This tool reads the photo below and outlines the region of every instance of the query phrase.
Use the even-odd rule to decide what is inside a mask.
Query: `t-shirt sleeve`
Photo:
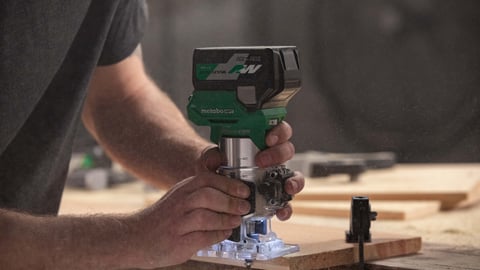
[[[118,3],[116,11],[112,19],[112,22],[97,65],[110,65],[119,62],[132,54],[142,38],[145,30],[147,19],[147,3],[143,0],[123,0]]]

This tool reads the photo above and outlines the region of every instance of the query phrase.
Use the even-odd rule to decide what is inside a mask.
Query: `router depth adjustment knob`
[[[257,188],[259,193],[263,195],[269,207],[282,208],[286,206],[288,202],[292,199],[292,196],[286,192],[284,188],[286,180],[294,175],[293,171],[292,171],[284,166],[277,166],[268,169],[265,173],[263,181],[259,184]]]

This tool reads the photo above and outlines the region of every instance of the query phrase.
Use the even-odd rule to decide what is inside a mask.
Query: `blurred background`
[[[184,112],[192,88],[192,54],[194,48],[209,46],[294,45],[299,49],[302,73],[302,90],[289,102],[287,120],[294,128],[293,141],[299,153],[311,150],[346,153],[384,151],[396,152],[398,162],[480,162],[480,1],[388,0],[349,1],[329,0],[271,0],[255,1],[211,0],[153,1],[149,3],[149,25],[143,40],[144,61],[151,76],[171,97]],[[78,135],[77,150],[89,144],[89,140],[84,131]],[[201,134],[208,137],[208,130],[198,129]]]
[[[289,102],[287,120],[293,127],[297,153],[309,151],[352,153],[390,151],[395,153],[399,163],[429,163],[425,164],[401,164],[398,169],[366,173],[361,181],[348,185],[344,178],[317,179],[308,183],[314,190],[319,205],[301,212],[300,194],[296,196],[293,223],[335,226],[346,229],[351,203],[342,197],[332,199],[329,194],[364,194],[370,189],[387,201],[376,200],[372,204],[381,221],[374,225],[377,230],[420,236],[426,241],[479,247],[479,165],[456,164],[447,166],[430,163],[458,163],[480,162],[480,1],[392,0],[256,0],[235,1],[231,0],[150,0],[149,5],[149,24],[143,40],[144,61],[151,76],[185,113],[187,100],[192,91],[192,56],[194,48],[212,46],[291,45],[299,47],[303,89]],[[127,182],[131,178],[106,169],[113,165],[82,128],[77,138],[75,152],[88,154],[78,159],[83,168],[101,168],[72,174],[69,181],[74,186],[86,186],[90,189],[101,189],[112,183]],[[124,189],[92,195],[70,190],[64,196],[63,209],[76,209],[83,205],[89,210],[103,207],[110,211],[143,207],[159,198],[160,194],[149,188],[145,201],[137,198],[145,190],[126,185]],[[418,262],[419,268],[438,268],[438,261],[453,260],[451,268],[459,268],[459,261],[476,265],[478,256],[468,255],[466,260],[458,257],[459,252],[456,248],[437,257],[432,256],[435,266],[424,267]],[[440,200],[450,201],[452,193],[456,199],[463,193],[469,202],[460,205],[477,202],[476,207],[439,213]],[[389,211],[402,214],[404,220],[413,213],[412,221],[385,221],[383,214]],[[328,217],[324,212],[332,212],[344,209],[342,218]],[[203,136],[209,137],[209,130],[197,128]],[[387,197],[398,191],[404,201],[396,201],[400,196]]]

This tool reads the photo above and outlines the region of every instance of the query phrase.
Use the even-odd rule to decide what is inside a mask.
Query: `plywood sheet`
[[[316,226],[302,225],[285,222],[274,222],[273,229],[285,242],[299,244],[300,248],[299,252],[269,261],[255,261],[252,268],[257,269],[297,270],[319,269],[342,265],[348,265],[358,262],[358,246],[355,244],[349,244],[344,242],[345,234],[343,229]],[[372,243],[367,243],[365,247],[365,260],[375,260],[416,253],[421,249],[421,239],[418,237],[412,237],[395,235],[376,232],[372,232]],[[193,269],[197,270],[206,269],[245,269],[243,262],[239,261],[208,257],[198,257],[194,256],[192,260],[184,264],[170,269]]]
[[[440,208],[440,201],[386,201],[370,200],[372,211],[376,211],[378,213],[377,220],[408,220],[428,216],[437,213]],[[302,214],[315,216],[338,217],[343,217],[347,218],[350,216],[351,206],[351,201],[312,201],[294,200],[292,204],[295,214]]]
[[[473,204],[480,200],[480,164],[446,165],[441,164],[431,165],[426,165],[399,165],[392,169],[374,171],[370,171],[360,176],[360,181],[353,183],[349,182],[344,176],[334,176],[327,178],[307,179],[305,189],[294,198],[297,200],[350,200],[351,196],[358,195],[367,196],[373,200],[432,200],[441,202],[441,208],[445,210]]]

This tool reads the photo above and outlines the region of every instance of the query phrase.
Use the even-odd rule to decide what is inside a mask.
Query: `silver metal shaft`
[[[226,163],[221,165],[230,168],[249,168],[256,167],[255,162],[255,156],[259,151],[259,150],[250,138],[233,138],[223,137],[220,141],[220,148],[226,158]]]

